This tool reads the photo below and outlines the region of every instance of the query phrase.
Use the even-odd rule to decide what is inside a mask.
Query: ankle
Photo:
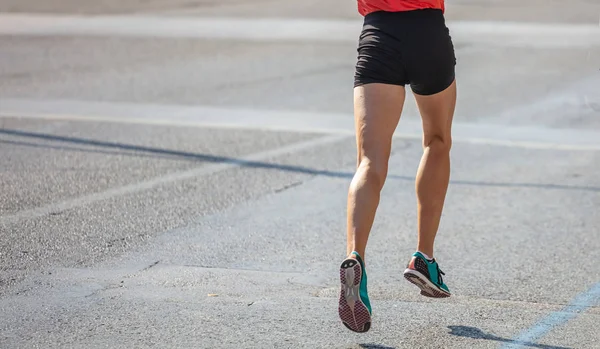
[[[417,250],[417,252],[421,254],[428,260],[432,260],[434,259],[433,254],[433,252],[427,253],[426,253],[421,250]]]
[[[357,257],[361,259],[364,259],[364,255],[365,255],[364,251],[353,250],[347,255],[350,257],[355,258]]]

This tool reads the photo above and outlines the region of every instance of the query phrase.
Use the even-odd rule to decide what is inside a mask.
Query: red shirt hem
[[[358,0],[358,10],[361,15],[365,16],[370,13],[378,11],[397,12],[425,9],[439,9],[445,12],[445,7],[444,0],[424,0],[420,1],[402,0]]]

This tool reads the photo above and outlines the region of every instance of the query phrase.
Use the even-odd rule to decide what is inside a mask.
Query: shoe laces
[[[440,269],[438,264],[436,262],[436,265],[438,273],[438,279],[439,279],[438,281],[440,285],[443,284],[443,280],[442,275],[445,275],[445,273]]]

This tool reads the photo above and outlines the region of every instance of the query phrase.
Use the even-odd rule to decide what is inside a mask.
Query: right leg
[[[456,59],[449,29],[445,26],[445,19],[442,11],[414,12],[415,26],[419,27],[414,32],[408,52],[407,64],[411,77],[411,84],[422,119],[423,129],[423,154],[416,178],[416,189],[418,208],[418,240],[417,251],[413,255],[404,273],[406,279],[422,289],[420,294],[431,297],[447,297],[451,294],[442,277],[443,273],[434,257],[434,244],[441,217],[449,181],[450,171],[451,128],[456,101],[456,92],[455,71]]]
[[[434,242],[439,225],[449,181],[450,173],[451,128],[456,100],[456,83],[454,82],[443,91],[432,95],[415,95],[416,100],[422,117],[423,127],[423,154],[417,174],[416,181],[416,188],[418,208],[418,242],[417,249],[404,273],[406,279],[420,288],[422,295],[436,298],[447,297],[451,295],[442,278],[443,273],[435,260],[428,259],[433,257]]]
[[[422,96],[415,94],[415,96],[422,119],[423,129],[423,154],[416,178],[416,191],[418,202],[418,241],[417,250],[433,258],[434,254],[434,242],[440,222],[450,176],[451,127],[455,108],[457,93],[456,82],[453,82],[448,88],[441,92],[430,96]]]
[[[354,95],[355,121],[357,152],[357,170],[349,188],[347,208],[347,256],[355,251],[364,258],[367,242],[379,202],[380,196],[387,174],[393,134],[398,124],[405,98],[405,88],[401,86],[375,83],[355,87]]]

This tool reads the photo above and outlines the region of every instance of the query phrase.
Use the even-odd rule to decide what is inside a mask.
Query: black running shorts
[[[365,16],[363,28],[359,42],[354,87],[370,83],[383,83],[403,86],[409,84],[413,92],[420,95],[431,95],[442,91],[451,85],[455,78],[455,69],[456,61],[453,45],[442,10],[427,9],[414,11],[396,12],[374,12]]]

